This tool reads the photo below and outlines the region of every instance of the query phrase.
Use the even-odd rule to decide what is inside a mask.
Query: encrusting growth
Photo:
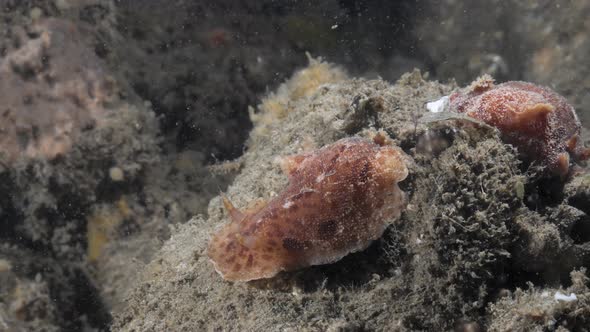
[[[379,132],[372,140],[356,137],[342,139],[319,150],[283,158],[282,167],[289,177],[289,184],[279,195],[267,203],[243,212],[236,209],[226,197],[224,202],[232,221],[215,234],[210,241],[207,254],[217,270],[226,280],[243,281],[272,277],[282,270],[293,270],[308,266],[335,262],[350,253],[365,249],[371,242],[381,236],[389,222],[398,217],[405,206],[405,198],[397,183],[405,179],[408,173],[404,154],[400,149],[387,144],[385,136]]]

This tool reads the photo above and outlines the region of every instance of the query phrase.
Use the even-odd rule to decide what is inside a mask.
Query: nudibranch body
[[[226,280],[243,281],[272,277],[282,270],[293,270],[312,265],[331,263],[352,252],[363,250],[373,241],[381,236],[389,222],[398,217],[405,206],[404,194],[396,184],[407,176],[406,157],[398,148],[385,144],[383,135],[377,134],[373,140],[355,137],[343,139],[315,151],[282,158],[282,167],[289,177],[289,184],[279,195],[268,202],[249,211],[240,212],[225,198],[224,202],[232,220],[214,235],[209,243],[208,254],[216,269]]]
[[[562,176],[568,175],[570,160],[583,160],[590,157],[590,150],[583,147],[580,138],[581,125],[573,107],[561,96],[548,88],[542,87],[526,82],[512,81],[496,85],[491,78],[484,76],[465,89],[451,94],[449,100],[451,110],[463,113],[480,120],[499,129],[504,141],[517,147],[520,153],[532,161],[536,161],[546,166],[551,173]]]

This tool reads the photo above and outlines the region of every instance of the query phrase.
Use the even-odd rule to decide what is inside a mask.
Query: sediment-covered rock
[[[459,117],[433,121],[422,121],[426,103],[450,92],[452,86],[426,81],[419,72],[404,75],[394,86],[379,80],[345,79],[320,86],[307,97],[292,102],[283,117],[264,123],[263,130],[253,130],[248,145],[248,150],[241,159],[243,168],[226,193],[239,208],[258,198],[268,199],[285,187],[286,180],[275,161],[277,157],[296,153],[308,146],[322,146],[346,136],[365,135],[370,128],[384,129],[414,160],[408,178],[399,184],[408,194],[408,208],[376,243],[364,251],[350,255],[335,263],[282,274],[275,278],[247,283],[227,283],[217,275],[205,252],[212,231],[227,221],[219,196],[210,202],[208,218],[198,217],[172,232],[172,237],[146,268],[141,281],[127,301],[127,308],[114,318],[116,331],[173,329],[297,329],[320,330],[339,328],[381,330],[446,330],[468,326],[486,327],[489,318],[484,312],[505,290],[521,285],[533,273],[543,277],[533,280],[541,285],[567,281],[553,271],[556,263],[571,254],[571,246],[551,243],[573,243],[570,225],[586,215],[559,196],[545,193],[551,187],[534,168],[525,168],[514,148],[501,142],[497,131]],[[569,271],[585,263],[582,259],[560,264],[559,272]],[[543,200],[552,200],[553,208],[539,209],[534,206]],[[544,257],[531,266],[527,257]],[[296,76],[284,86],[294,87]]]

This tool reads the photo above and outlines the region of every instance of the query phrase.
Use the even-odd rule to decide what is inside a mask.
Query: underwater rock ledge
[[[245,283],[226,282],[216,273],[205,252],[212,233],[229,219],[219,196],[210,201],[208,218],[199,215],[171,232],[172,236],[147,267],[128,299],[126,309],[115,315],[113,331],[202,330],[373,330],[377,331],[444,330],[491,327],[495,330],[505,330],[515,320],[525,320],[528,326],[545,326],[550,319],[554,326],[575,327],[589,320],[582,309],[587,307],[590,294],[581,270],[573,274],[577,286],[566,290],[570,272],[589,263],[590,230],[582,226],[589,218],[579,207],[587,202],[588,182],[570,180],[566,192],[542,181],[541,172],[522,163],[513,147],[502,142],[496,131],[457,119],[425,123],[417,120],[427,112],[425,104],[450,93],[454,86],[428,81],[417,71],[405,75],[393,85],[381,80],[345,79],[317,86],[310,95],[287,102],[287,112],[251,132],[247,151],[240,159],[242,167],[226,194],[237,207],[245,207],[254,200],[272,198],[286,186],[287,178],[280,170],[276,157],[295,154],[314,146],[324,146],[344,137],[368,135],[371,130],[382,129],[415,160],[409,167],[409,177],[399,185],[408,195],[407,209],[386,231],[382,237],[365,250],[347,256],[335,263],[282,273],[273,278]],[[578,300],[563,306],[551,297],[546,309],[541,320],[535,315],[521,316],[522,307],[514,304],[527,300],[522,294],[543,294],[543,288],[555,293],[555,285],[563,289],[562,293],[575,292]],[[269,98],[281,98],[299,83],[295,76]],[[561,195],[548,195],[547,190],[562,191]]]

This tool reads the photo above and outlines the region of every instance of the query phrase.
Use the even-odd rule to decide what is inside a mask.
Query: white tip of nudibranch
[[[448,105],[449,105],[449,96],[444,96],[439,99],[435,101],[429,102],[426,104],[426,108],[431,112],[434,113],[438,113],[446,110]]]

